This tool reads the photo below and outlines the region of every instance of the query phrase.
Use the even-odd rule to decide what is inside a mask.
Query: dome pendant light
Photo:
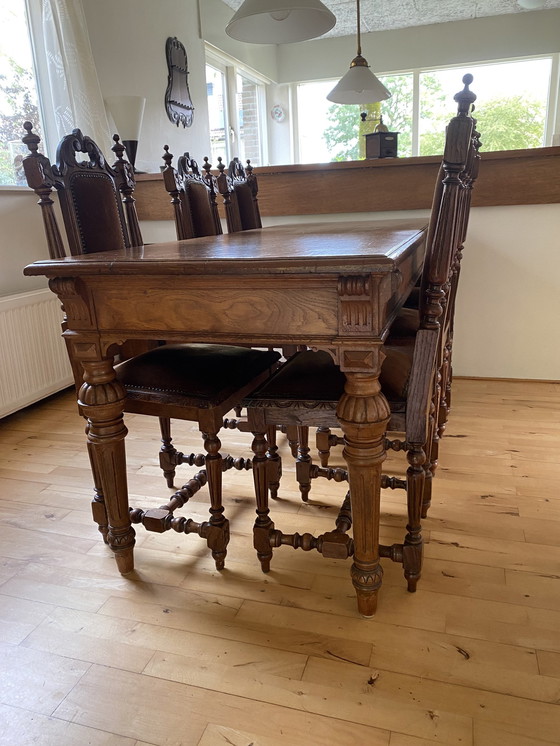
[[[297,42],[315,38],[324,34],[336,24],[336,17],[320,0],[245,0],[232,18],[225,30],[230,37],[245,42],[263,44],[275,44]]]
[[[361,52],[360,17],[360,0],[357,0],[357,55],[352,61],[349,70],[327,96],[328,101],[341,104],[362,104],[379,102],[388,98],[392,95],[373,73]]]

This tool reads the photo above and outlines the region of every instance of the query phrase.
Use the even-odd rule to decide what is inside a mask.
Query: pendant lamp
[[[319,0],[245,0],[232,18],[225,30],[230,37],[244,42],[264,44],[277,44],[303,41],[323,35],[335,25],[336,19],[333,13]]]
[[[327,96],[328,101],[341,104],[362,104],[379,102],[388,98],[392,95],[373,73],[365,59],[361,54],[360,17],[360,0],[357,0],[357,55],[352,61],[349,70]]]

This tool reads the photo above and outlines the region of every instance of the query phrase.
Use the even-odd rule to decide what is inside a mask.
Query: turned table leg
[[[379,538],[381,466],[385,458],[384,437],[390,415],[388,403],[381,393],[377,373],[358,373],[346,372],[345,392],[338,405],[337,416],[346,439],[343,455],[347,461],[353,522],[354,550],[354,559],[351,571],[352,581],[356,591],[359,611],[364,617],[372,617],[376,610],[378,590],[382,581],[382,569],[379,559]]]
[[[84,362],[84,382],[79,391],[79,404],[81,412],[88,420],[87,431],[88,445],[104,497],[108,524],[107,541],[115,555],[118,569],[123,575],[134,570],[133,553],[135,532],[131,525],[129,513],[124,439],[127,432],[123,419],[125,392],[121,385],[116,381],[111,358],[91,362]]]

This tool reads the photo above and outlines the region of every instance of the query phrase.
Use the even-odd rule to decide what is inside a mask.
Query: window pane
[[[480,130],[483,134],[483,149],[487,151],[541,147],[544,143],[546,112],[551,69],[551,58],[518,61],[426,72],[420,75],[420,155],[442,154],[443,149],[445,125],[457,110],[452,97],[461,89],[461,78],[466,73],[472,73],[474,77],[472,87],[477,95],[475,106]]]
[[[311,163],[328,162],[336,159],[336,154],[326,141],[324,135],[324,130],[333,123],[333,110],[335,106],[325,98],[337,81],[323,81],[312,83],[302,83],[297,86],[298,125],[299,137],[299,160],[303,163]],[[350,132],[348,138],[357,138],[357,129],[355,134]]]
[[[391,93],[391,98],[381,102],[381,113],[384,123],[391,132],[398,132],[398,157],[410,157],[412,153],[412,130],[413,108],[413,73],[399,75],[378,76],[381,81]]]
[[[0,0],[0,20],[2,31],[0,45],[0,184],[26,184],[21,164],[24,155],[30,152],[21,141],[23,133],[23,121],[28,120],[33,123],[35,132],[42,137],[39,119],[38,102],[26,16],[24,0]]]
[[[211,154],[210,161],[215,165],[219,155],[227,165],[228,159],[226,136],[226,113],[225,82],[225,74],[221,71],[207,64],[206,69],[206,77],[210,132]]]
[[[238,118],[240,130],[237,155],[244,162],[249,158],[253,165],[261,165],[261,136],[259,120],[259,85],[244,76],[237,74],[237,98]]]
[[[365,132],[373,131],[377,120],[376,107],[368,107],[368,126],[360,126],[361,121],[360,114],[366,106],[333,104],[325,98],[337,82],[336,80],[300,84],[297,88],[300,161],[304,163],[336,161],[356,160],[364,157],[364,145],[360,151],[360,140]],[[381,80],[392,93],[391,98],[380,103],[378,110],[390,131],[399,132],[398,153],[400,157],[411,156],[413,78],[411,73],[403,75],[383,76]],[[371,116],[375,117],[374,122],[369,121]]]

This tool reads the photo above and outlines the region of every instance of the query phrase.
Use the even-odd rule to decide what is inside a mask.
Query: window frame
[[[228,163],[235,156],[240,156],[236,150],[240,135],[241,128],[239,118],[237,102],[237,76],[240,75],[253,83],[257,86],[257,110],[260,147],[260,165],[268,164],[268,131],[266,117],[266,87],[272,82],[268,78],[236,59],[224,53],[209,43],[205,43],[205,64],[219,70],[225,74],[225,112],[226,150]]]
[[[31,15],[31,4],[34,0],[21,0],[26,31],[25,32],[31,60],[31,64],[29,70],[33,77],[36,96],[36,102],[38,118],[38,122],[33,122],[35,131],[40,134],[44,152],[49,142],[49,135],[46,124],[44,107],[41,95],[41,82],[38,70],[33,34],[33,27]],[[13,183],[0,184],[0,191],[25,190],[29,189],[25,183],[18,183],[15,179]],[[21,127],[21,138],[26,133]],[[22,149],[24,155],[29,154],[23,147]]]
[[[548,147],[553,145],[553,135],[560,132],[560,52],[527,56],[495,59],[435,66],[428,66],[402,70],[382,71],[376,71],[376,75],[381,78],[385,76],[412,75],[413,89],[412,112],[412,157],[420,157],[420,74],[457,69],[472,68],[474,75],[479,67],[509,63],[547,59],[551,59],[551,69],[548,92],[548,99],[542,147]],[[295,146],[295,154],[296,163],[301,163],[299,113],[296,105],[294,109],[293,124],[293,135]],[[292,100],[297,103],[298,97],[297,86],[313,83],[330,81],[330,79],[322,79],[297,82],[292,84]],[[333,79],[333,85],[338,81]]]

